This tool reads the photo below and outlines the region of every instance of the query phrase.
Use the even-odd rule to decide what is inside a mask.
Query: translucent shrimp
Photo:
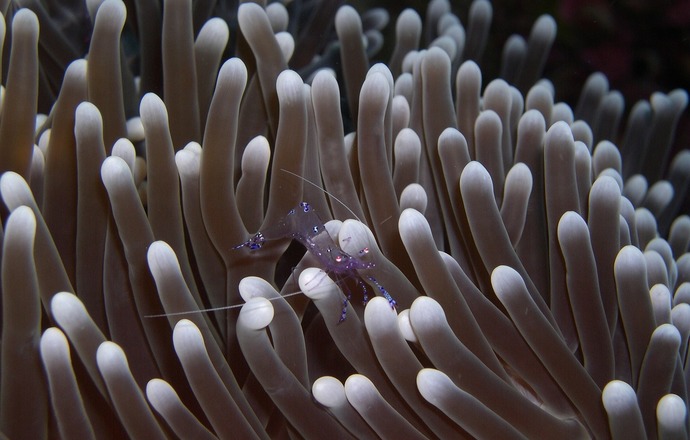
[[[240,249],[246,247],[252,250],[260,249],[266,241],[278,239],[290,238],[299,242],[313,255],[318,259],[324,271],[337,279],[348,278],[355,278],[362,291],[364,305],[368,300],[368,291],[366,283],[359,274],[357,270],[370,269],[376,265],[372,262],[367,262],[340,249],[327,232],[323,223],[316,212],[308,203],[303,201],[295,208],[289,211],[286,216],[276,224],[262,231],[258,232],[246,241],[234,247],[234,249]],[[374,277],[366,276],[367,280],[371,282],[388,301],[392,309],[398,304],[389,293]],[[339,322],[345,321],[347,312],[347,304],[351,299],[351,294],[348,290],[344,301]],[[367,247],[359,251],[362,256],[370,251]]]

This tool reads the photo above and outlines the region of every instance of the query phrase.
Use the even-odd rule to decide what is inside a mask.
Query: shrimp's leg
[[[358,283],[361,286],[363,298],[362,304],[365,305],[367,304],[369,299],[368,294],[368,290],[366,284],[363,280],[359,279]]]
[[[392,309],[396,309],[397,303],[392,297],[389,293],[374,277],[368,276],[368,280],[372,282],[378,289],[381,293],[387,300]]]
[[[233,247],[233,249],[239,249],[245,247],[249,248],[251,250],[256,250],[261,248],[266,240],[262,232],[258,232],[246,241],[238,245]]]
[[[343,322],[347,316],[347,310],[348,304],[351,300],[351,292],[349,288],[346,283],[341,283],[340,277],[336,277],[336,283],[342,286],[341,290],[344,289],[345,298],[344,299],[342,305],[341,315],[338,322],[339,323]]]
[[[348,292],[345,299],[343,300],[341,314],[338,323],[344,322],[347,316],[347,310],[348,302],[350,301],[351,297],[351,296],[350,292]]]

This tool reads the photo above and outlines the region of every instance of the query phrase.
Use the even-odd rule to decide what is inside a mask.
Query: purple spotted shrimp
[[[246,247],[252,250],[260,249],[266,241],[285,238],[290,238],[299,242],[319,260],[325,272],[338,278],[354,277],[362,290],[364,303],[368,302],[368,292],[366,284],[356,270],[373,268],[375,264],[371,262],[366,262],[341,250],[329,235],[323,223],[316,212],[308,203],[303,201],[295,208],[290,210],[277,224],[257,233],[245,242],[238,245],[232,249],[239,249]],[[388,301],[391,307],[395,308],[397,303],[383,286],[371,276],[365,276],[372,283]],[[349,290],[344,301],[339,322],[345,321],[347,312],[347,303],[352,299]],[[370,252],[367,247],[360,251],[360,256]]]

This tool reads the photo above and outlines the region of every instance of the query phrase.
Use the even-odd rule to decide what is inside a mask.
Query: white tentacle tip
[[[447,389],[452,384],[449,377],[442,372],[435,369],[427,368],[423,368],[417,375],[416,381],[417,387],[423,398],[434,405],[440,400]]]
[[[70,363],[70,351],[68,342],[66,337],[60,329],[55,327],[51,327],[46,330],[41,337],[40,342],[40,351],[44,364],[48,363],[52,360],[56,360],[58,359],[64,363]]]
[[[316,401],[327,408],[337,408],[347,403],[344,386],[337,378],[330,376],[324,376],[317,379],[312,386],[312,393]]]
[[[381,330],[386,330],[389,326],[393,325],[397,326],[397,312],[392,308],[390,303],[384,297],[378,296],[369,300],[366,306],[364,316],[365,325],[370,333],[375,333]]]
[[[637,406],[637,398],[634,390],[628,383],[618,380],[613,380],[606,385],[602,391],[602,402],[608,414],[623,414],[632,408]]]
[[[169,383],[159,378],[154,378],[149,381],[146,386],[146,394],[147,398],[151,404],[159,413],[163,413],[167,409],[171,409],[179,399],[177,394]]]
[[[291,70],[284,70],[278,75],[276,82],[276,89],[279,101],[289,103],[294,103],[304,99],[305,95],[303,86],[305,84],[299,74]]]
[[[274,309],[271,303],[268,299],[261,297],[255,297],[248,300],[241,308],[237,324],[253,330],[260,330],[268,326],[273,319],[274,315]]]
[[[176,352],[185,351],[191,347],[195,347],[204,346],[203,337],[197,326],[191,321],[187,319],[180,319],[175,325],[173,332],[173,342]]]
[[[663,428],[670,429],[681,432],[684,430],[685,421],[687,414],[687,408],[685,403],[682,398],[674,394],[667,394],[659,400],[656,410],[656,414],[659,426]]]
[[[147,261],[150,269],[154,277],[162,273],[167,268],[173,267],[179,269],[179,264],[174,250],[165,242],[160,240],[152,243],[147,252]]]
[[[130,167],[124,159],[118,156],[109,156],[103,162],[101,168],[101,176],[104,184],[107,188],[112,190],[114,188],[122,185],[133,179]]]
[[[105,341],[99,345],[96,355],[97,364],[103,375],[107,375],[109,373],[121,372],[129,369],[125,353],[119,345],[110,341]]]
[[[50,305],[52,315],[60,326],[64,328],[67,327],[75,326],[87,316],[89,315],[84,305],[78,297],[72,293],[68,292],[59,292],[52,297]]]
[[[11,171],[5,171],[0,178],[0,193],[4,202],[10,210],[11,210],[22,204],[29,199],[33,200],[33,196],[25,179],[18,173]]]
[[[414,343],[418,343],[418,339],[414,331],[410,321],[410,309],[405,309],[399,313],[397,319],[399,328],[401,333],[405,339],[409,342]]]
[[[334,287],[334,283],[332,281],[323,270],[312,267],[303,270],[299,275],[298,282],[300,289],[307,297],[313,300],[323,299],[332,292],[332,287]]]
[[[22,205],[14,209],[9,216],[5,227],[6,231],[11,231],[20,240],[33,241],[36,230],[36,218],[32,209],[28,206]]]
[[[345,394],[350,404],[358,410],[363,409],[372,401],[380,398],[380,394],[370,379],[363,375],[359,374],[354,374],[349,376],[344,385]]]

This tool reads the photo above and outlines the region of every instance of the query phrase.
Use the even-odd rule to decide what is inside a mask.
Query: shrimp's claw
[[[251,250],[255,250],[260,249],[263,245],[265,241],[265,237],[261,232],[257,232],[257,233],[246,241],[238,245],[233,247],[232,249],[239,249],[245,247],[249,248]]]

